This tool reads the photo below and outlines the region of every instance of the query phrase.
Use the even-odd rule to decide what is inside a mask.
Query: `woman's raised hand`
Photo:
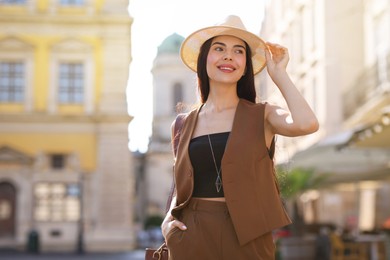
[[[265,52],[267,65],[267,69],[269,74],[273,79],[279,75],[277,74],[281,72],[285,73],[286,72],[286,68],[289,61],[289,56],[288,49],[278,44],[267,42],[266,45],[267,47]]]

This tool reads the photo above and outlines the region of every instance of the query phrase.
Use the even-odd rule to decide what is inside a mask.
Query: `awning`
[[[368,125],[364,127],[360,130],[356,131],[349,142],[349,143],[357,146],[358,147],[366,147],[381,148],[390,149],[390,113],[384,113],[380,119],[376,122],[374,124]]]
[[[389,146],[372,148],[353,146],[350,141],[355,137],[356,131],[351,130],[324,139],[306,150],[296,153],[291,159],[289,163],[289,168],[302,168],[313,169],[316,174],[330,174],[326,182],[329,183],[364,180],[371,179],[380,179],[390,175],[390,150]]]

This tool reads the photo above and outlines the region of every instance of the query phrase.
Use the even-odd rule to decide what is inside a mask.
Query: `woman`
[[[176,187],[175,195],[170,208],[162,224],[162,231],[169,249],[170,260],[186,260],[195,259],[209,260],[223,259],[274,259],[275,249],[271,231],[291,223],[280,201],[277,183],[274,175],[273,154],[275,134],[293,137],[316,132],[319,126],[316,117],[287,74],[286,69],[289,58],[287,49],[279,45],[264,42],[257,36],[246,30],[239,17],[230,15],[222,24],[201,29],[188,36],[182,44],[181,55],[183,62],[191,69],[197,73],[201,102],[200,106],[186,115],[185,121],[181,130],[174,171]],[[256,103],[256,95],[254,83],[254,75],[260,72],[266,65],[269,75],[281,92],[288,105],[288,111],[277,106],[264,103]]]

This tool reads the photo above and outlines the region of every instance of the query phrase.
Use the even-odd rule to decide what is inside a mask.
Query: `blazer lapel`
[[[189,155],[188,147],[196,124],[198,114],[200,110],[201,106],[199,108],[190,112],[185,120],[185,122],[181,131],[181,135],[177,154],[177,158],[174,169],[175,173],[176,184],[177,194],[177,207],[175,211],[177,211],[181,208],[188,202],[191,197],[193,189],[193,169]],[[176,214],[173,211],[172,214]]]
[[[242,115],[242,100],[240,99],[235,112],[232,128],[228,139],[224,153],[222,160],[222,164],[223,164],[231,162],[234,157],[234,155],[238,150],[237,149],[240,143],[241,136],[245,136],[245,133],[242,132],[243,128],[242,127],[242,119],[241,121]]]
[[[187,159],[189,159],[189,155],[188,151],[189,143],[193,134],[196,124],[199,112],[202,106],[202,104],[200,107],[193,111],[189,113],[189,114],[185,121],[181,134],[181,139],[179,143],[178,152],[179,153]]]

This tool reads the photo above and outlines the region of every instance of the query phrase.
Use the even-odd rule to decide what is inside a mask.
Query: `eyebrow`
[[[214,42],[212,45],[212,46],[216,44],[222,45],[226,47],[226,44],[221,42]],[[234,47],[238,47],[242,48],[246,50],[245,46],[237,44],[237,45],[232,46]]]

